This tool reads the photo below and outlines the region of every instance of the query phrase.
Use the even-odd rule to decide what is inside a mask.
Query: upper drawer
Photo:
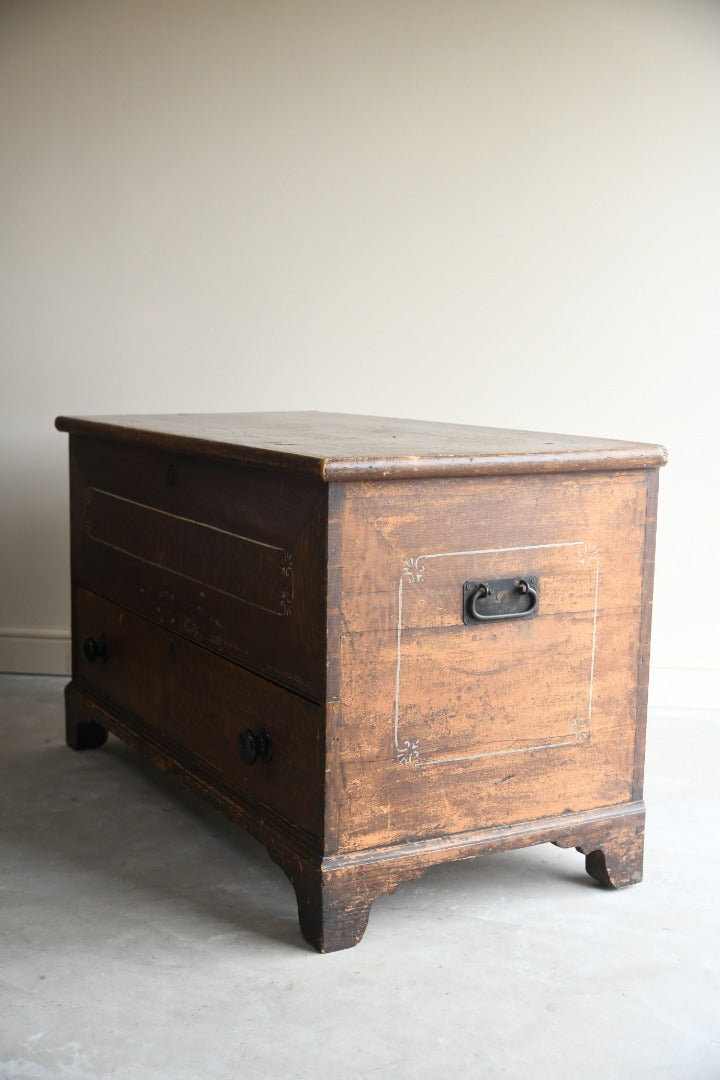
[[[326,487],[321,481],[280,470],[248,468],[227,462],[169,454],[144,448],[75,437],[70,441],[73,580],[260,673],[320,700],[324,697],[325,661],[324,613],[326,546]]]

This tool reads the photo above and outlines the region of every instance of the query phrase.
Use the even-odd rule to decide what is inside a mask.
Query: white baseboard
[[[648,707],[655,709],[720,710],[720,668],[694,668],[656,667],[651,664]]]
[[[69,675],[71,671],[71,637],[66,631],[0,628],[0,672],[8,673],[29,674]]]

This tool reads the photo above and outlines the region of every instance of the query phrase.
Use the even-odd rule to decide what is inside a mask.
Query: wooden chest
[[[75,750],[98,746],[110,730],[215,803],[263,842],[296,889],[301,931],[322,952],[348,947],[361,939],[374,898],[439,862],[548,841],[583,851],[588,872],[605,885],[623,886],[641,879],[644,814],[642,786],[658,468],[666,459],[663,447],[615,441],[323,413],[58,418],[57,428],[70,433],[73,620],[73,677],[67,688],[67,740]]]

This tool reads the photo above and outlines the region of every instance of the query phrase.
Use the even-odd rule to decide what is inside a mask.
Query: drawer
[[[321,701],[324,697],[324,639],[326,487],[319,480],[281,470],[251,469],[237,463],[191,457],[75,436],[71,440],[71,490],[73,533],[73,581],[179,634],[207,646],[261,674]]]
[[[148,732],[185,761],[194,773],[216,779],[241,798],[250,797],[317,838],[321,833],[321,708],[168,631],[84,589],[73,588],[73,675],[77,686],[142,733]],[[246,764],[240,753],[239,736],[246,731],[269,733],[272,749],[271,759]],[[107,659],[88,660],[82,647],[85,637],[106,641]]]

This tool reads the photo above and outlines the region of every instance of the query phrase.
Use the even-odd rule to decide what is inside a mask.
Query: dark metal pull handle
[[[258,759],[267,762],[271,761],[273,750],[272,743],[269,733],[263,729],[256,733],[249,729],[246,729],[239,734],[239,749],[242,760],[248,765],[252,765]]]
[[[108,642],[105,635],[101,635],[97,638],[89,635],[83,639],[82,646],[82,650],[86,660],[90,663],[94,663],[96,659],[107,660],[109,655]]]
[[[539,583],[536,578],[515,578],[490,581],[467,581],[463,587],[463,620],[466,625],[532,617],[538,614],[539,596]],[[522,596],[528,600],[519,607],[518,603]]]

